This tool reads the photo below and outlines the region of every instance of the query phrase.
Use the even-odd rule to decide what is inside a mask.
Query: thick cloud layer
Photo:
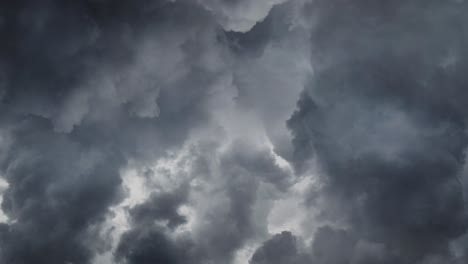
[[[467,59],[465,49],[468,6],[464,1],[268,0],[151,0],[9,1],[0,2],[0,263],[13,264],[154,264],[231,264],[363,264],[378,263],[425,264],[466,262],[468,221],[465,192],[467,186],[465,152],[468,145],[465,93]]]
[[[467,108],[465,103],[467,58],[464,46],[467,36],[465,31],[467,4],[457,1],[395,1],[388,3],[377,1],[315,1],[308,10],[315,21],[311,39],[315,73],[298,104],[298,110],[287,123],[293,131],[295,148],[294,161],[298,169],[304,171],[311,159],[317,159],[322,174],[323,190],[331,199],[339,199],[340,206],[331,210],[344,210],[347,224],[362,239],[382,244],[397,255],[397,263],[419,263],[427,260],[429,255],[439,255],[450,259],[454,257],[449,242],[467,232],[468,217],[462,181],[465,177],[463,170],[465,161]]]
[[[197,126],[204,119],[203,98],[216,77],[210,65],[196,62],[208,43],[204,36],[196,37],[196,31],[210,25],[205,11],[190,3],[171,3],[164,1],[148,1],[136,5],[126,1],[82,1],[66,3],[61,1],[27,2],[2,2],[2,39],[9,40],[2,43],[2,67],[3,79],[1,112],[2,128],[5,134],[4,155],[1,162],[3,174],[10,186],[4,194],[2,208],[12,223],[2,225],[1,254],[2,263],[89,263],[95,252],[106,248],[96,235],[110,206],[119,201],[121,183],[119,171],[131,159],[153,159],[173,147],[183,143],[191,127]]]

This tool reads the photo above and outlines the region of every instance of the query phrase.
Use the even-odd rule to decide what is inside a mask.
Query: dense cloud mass
[[[468,217],[463,188],[465,155],[467,143],[466,128],[466,67],[468,62],[464,45],[467,39],[465,28],[467,5],[458,1],[394,1],[388,4],[381,1],[354,1],[348,4],[340,0],[333,6],[327,1],[315,1],[310,6],[310,15],[315,21],[311,36],[312,50],[312,61],[315,71],[298,104],[298,109],[288,123],[294,135],[294,163],[303,170],[311,158],[316,158],[322,172],[323,190],[330,198],[339,200],[339,209],[346,211],[346,222],[359,238],[383,244],[388,250],[396,253],[396,263],[433,263],[428,260],[432,255],[449,258],[440,262],[447,263],[461,253],[452,252],[450,243],[467,231]]]
[[[468,81],[465,72],[468,67],[468,3],[462,0],[149,0],[138,1],[118,0],[6,0],[0,2],[0,263],[10,264],[459,264],[468,262],[467,156]]]

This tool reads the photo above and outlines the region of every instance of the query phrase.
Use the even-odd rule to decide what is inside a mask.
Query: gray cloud
[[[103,241],[96,237],[94,231],[99,225],[109,205],[118,200],[120,180],[117,173],[123,158],[105,148],[97,148],[90,145],[78,143],[72,138],[61,135],[50,134],[51,127],[45,120],[24,120],[15,130],[15,142],[9,152],[5,176],[9,184],[3,198],[2,209],[13,222],[9,224],[2,224],[1,252],[0,259],[6,263],[25,263],[40,262],[61,263],[65,261],[82,263],[86,263],[92,254],[91,245],[97,250],[103,247]]]
[[[300,254],[298,249],[297,240],[290,232],[284,231],[282,233],[274,235],[272,238],[264,242],[262,246],[257,249],[251,258],[250,263],[255,264],[270,264],[293,263],[300,263],[301,259]]]
[[[167,177],[182,178],[188,176],[190,184],[183,180],[173,191],[160,193],[155,192],[145,202],[130,209],[132,228],[123,235],[117,248],[117,260],[125,260],[130,263],[142,263],[139,261],[155,261],[160,258],[166,258],[166,253],[178,255],[167,263],[206,263],[231,262],[235,257],[236,251],[242,248],[251,241],[264,236],[266,232],[264,224],[266,216],[261,213],[264,208],[263,200],[275,200],[274,194],[269,197],[259,197],[261,184],[269,184],[277,191],[281,192],[285,190],[287,184],[286,180],[292,177],[276,165],[270,154],[258,150],[242,142],[236,142],[220,154],[221,144],[211,140],[195,146],[186,155],[190,157],[188,175],[180,175],[186,171]],[[193,225],[191,232],[178,236],[173,240],[166,234],[182,228],[187,222],[190,215],[185,215],[179,211],[182,206],[193,206],[196,221]],[[148,241],[153,239],[162,240],[173,248],[164,251],[152,250],[153,245],[147,246]],[[159,173],[155,170],[154,175],[150,175],[149,181]],[[220,160],[209,161],[213,157]],[[181,249],[183,253],[177,252]]]
[[[3,195],[2,209],[10,220],[2,225],[0,263],[90,263],[95,254],[109,247],[108,242],[101,239],[98,232],[112,205],[122,199],[120,172],[130,159],[151,160],[182,144],[192,128],[202,123],[206,118],[203,101],[217,71],[200,62],[208,45],[206,37],[216,33],[216,24],[210,24],[210,18],[202,8],[188,2],[148,1],[136,5],[126,1],[80,1],[68,4],[56,1],[47,1],[41,4],[30,1],[7,1],[1,4],[2,27],[0,33],[6,41],[1,44],[2,58],[0,62],[3,78],[1,109],[2,129],[13,139],[6,146],[1,162],[2,174],[10,185]],[[171,214],[163,203],[173,201],[170,197],[157,197],[156,208],[137,207],[131,212],[141,219],[151,212]],[[201,27],[207,31],[206,36],[192,37]],[[172,213],[174,225],[182,221],[182,217]]]
[[[140,227],[124,234],[116,252],[117,260],[125,256],[126,262],[130,264],[136,263],[140,264],[161,263],[168,263],[172,264],[179,263],[197,263],[195,259],[191,259],[187,256],[191,246],[190,241],[173,241],[162,232],[156,228],[144,229]]]
[[[308,10],[316,22],[312,30],[312,60],[316,71],[298,104],[298,109],[288,123],[294,135],[294,162],[298,171],[305,171],[311,159],[317,159],[323,174],[324,192],[339,201],[350,225],[362,238],[381,243],[398,252],[399,263],[419,263],[428,255],[450,256],[449,242],[466,232],[467,213],[460,179],[465,160],[466,136],[466,109],[462,99],[466,96],[464,86],[465,52],[462,46],[467,37],[460,31],[465,19],[466,3],[452,1],[406,2],[398,1],[390,3],[356,1],[352,3],[315,1]]]
[[[215,0],[198,0],[205,8],[213,13],[216,18],[226,31],[243,32],[248,32],[259,22],[263,21],[268,15],[272,7],[287,1],[288,0],[261,0],[257,1],[237,0],[223,0],[219,1]]]
[[[0,219],[0,262],[18,264],[41,263],[60,264],[229,263],[273,264],[462,263],[466,258],[467,219],[465,150],[467,146],[465,88],[466,50],[466,4],[462,1],[431,1],[257,0],[216,0],[72,1],[7,1],[0,3],[0,175],[8,183],[0,192],[5,220]],[[296,211],[288,217],[277,214]]]

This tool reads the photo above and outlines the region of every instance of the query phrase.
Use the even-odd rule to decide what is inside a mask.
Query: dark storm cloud
[[[140,225],[146,222],[153,222],[159,220],[163,220],[167,221],[167,227],[174,228],[187,222],[186,218],[177,211],[181,205],[187,202],[188,190],[189,185],[184,184],[173,192],[160,194],[153,194],[145,203],[138,205],[130,210],[133,221],[135,221],[134,225]]]
[[[396,251],[384,244],[372,242],[364,240],[352,231],[333,227],[325,225],[318,229],[312,242],[308,246],[301,236],[295,236],[291,232],[285,231],[274,235],[269,239],[262,243],[254,252],[249,262],[251,264],[305,264],[309,263],[326,264],[380,264],[403,263],[415,263],[409,262]],[[416,263],[430,264],[434,263],[464,263],[466,256],[451,256],[429,255],[421,261]]]
[[[0,263],[13,264],[207,263],[296,264],[420,264],[463,263],[467,256],[466,163],[467,131],[466,78],[464,73],[468,67],[466,26],[468,5],[462,1],[274,0],[156,0],[8,1],[0,2],[0,176],[9,184],[0,187],[1,207],[8,219],[0,225]],[[302,198],[307,175],[315,172],[320,182],[310,179],[312,193]],[[286,226],[292,230],[271,235]],[[294,215],[278,217],[284,211]]]
[[[259,190],[261,184],[270,184],[280,191],[284,190],[288,184],[290,177],[287,172],[278,167],[271,154],[263,150],[259,150],[243,141],[234,141],[231,146],[219,156],[219,167],[209,170],[208,183],[216,181],[214,193],[210,193],[207,197],[216,197],[220,200],[203,218],[206,223],[197,230],[200,249],[213,263],[225,262],[230,264],[235,253],[251,240],[263,235],[267,232],[265,224],[266,218],[259,203]],[[277,191],[270,195],[275,196]]]
[[[198,263],[195,258],[190,257],[190,251],[192,245],[190,241],[174,241],[165,234],[164,231],[160,230],[156,227],[151,227],[148,229],[143,228],[140,226],[124,234],[121,239],[122,242],[119,245],[116,252],[116,259],[119,260],[125,257],[126,263],[131,264],[141,264],[164,263],[171,264]]]
[[[226,40],[229,45],[233,51],[239,54],[254,55],[261,55],[265,47],[269,42],[270,37],[272,28],[272,17],[270,12],[266,19],[256,24],[250,31],[246,32],[237,32],[229,31],[225,33]]]
[[[15,129],[15,142],[10,150],[5,173],[9,186],[4,195],[2,209],[14,222],[2,226],[0,258],[3,263],[61,263],[65,262],[86,263],[92,254],[91,246],[94,250],[99,250],[103,244],[94,233],[109,205],[118,199],[120,179],[117,173],[123,158],[107,149],[81,144],[68,137],[50,133],[51,125],[43,120],[24,120]]]
[[[293,235],[292,233],[285,231],[275,235],[265,242],[255,251],[250,260],[249,264],[306,264],[310,263],[323,264],[376,264],[407,263],[400,259],[396,258],[395,254],[383,245],[361,240],[354,234],[347,230],[332,227],[325,225],[318,229],[311,244],[307,246],[302,237]]]
[[[188,193],[187,185],[184,183],[182,187],[170,192],[159,194],[154,194],[145,203],[138,205],[130,210],[132,222],[132,228],[121,236],[119,243],[114,254],[116,261],[130,264],[161,263],[173,264],[180,263],[198,263],[198,257],[195,251],[194,244],[190,237],[186,237],[174,238],[170,236],[170,231],[182,224],[186,223],[186,218],[177,211],[186,201]],[[157,222],[162,220],[162,224]]]
[[[177,211],[186,202],[187,194],[187,188],[182,188],[171,192],[159,194],[154,194],[144,203],[131,208],[130,212],[131,220],[131,229],[127,231],[120,237],[118,245],[114,253],[114,259],[119,263],[139,264],[152,263],[197,263],[196,256],[192,251],[194,251],[194,244],[190,237],[185,237],[178,239],[171,237],[169,232],[182,224],[186,223],[186,218]]]
[[[0,262],[20,264],[37,263],[90,263],[96,252],[108,249],[109,241],[102,241],[98,234],[110,207],[122,198],[120,172],[129,159],[150,160],[182,144],[192,129],[206,120],[204,101],[219,69],[202,62],[204,54],[215,50],[217,26],[203,8],[189,1],[147,1],[136,3],[128,1],[42,1],[3,1],[0,5],[0,34],[3,41],[0,45],[1,98],[0,111],[2,135],[8,135],[8,142],[2,140],[1,173],[10,185],[3,195],[2,209],[11,221],[1,225],[0,244]],[[154,205],[137,207],[130,213],[143,224],[148,214],[157,214],[157,218],[169,218],[170,225],[176,226],[184,222],[183,217],[171,211],[184,197],[154,197]],[[139,228],[128,236],[148,230],[148,238],[160,243],[172,244],[151,227],[142,224]],[[196,32],[203,29],[205,33],[197,36]]]
[[[467,231],[468,217],[460,178],[464,178],[465,149],[468,143],[466,133],[466,73],[468,58],[464,47],[467,39],[465,23],[468,5],[460,1],[359,1],[315,1],[303,10],[313,23],[311,42],[314,73],[298,104],[298,109],[287,123],[294,134],[295,153],[293,161],[299,172],[305,172],[312,159],[317,160],[321,171],[325,194],[339,201],[341,213],[346,216],[353,229],[361,238],[383,244],[397,254],[399,263],[416,263],[428,261],[428,255],[438,255],[452,259],[449,242]]]
[[[264,242],[261,247],[258,248],[253,255],[250,261],[251,264],[273,264],[292,263],[290,264],[300,263],[299,256],[300,255],[297,243],[298,243],[296,237],[289,232],[283,231],[282,233],[274,235],[272,238]]]
[[[193,130],[208,125],[212,109],[207,109],[209,99],[216,93],[212,88],[224,75],[238,55],[231,47],[234,40],[220,41],[219,36],[230,30],[241,31],[235,38],[241,39],[242,49],[261,54],[270,38],[271,19],[263,23],[270,9],[280,1],[226,3],[205,1],[88,1],[63,2],[50,0],[41,2],[31,1],[5,1],[0,4],[0,37],[5,40],[0,45],[0,69],[1,173],[9,185],[3,196],[2,208],[9,220],[0,227],[0,262],[20,264],[35,263],[90,263],[97,253],[108,252],[114,243],[99,236],[110,214],[111,207],[123,199],[121,172],[130,162],[143,166],[183,146]],[[284,192],[290,184],[289,175],[277,166],[271,153],[253,148],[244,151],[239,147],[224,156],[219,165],[223,175],[213,172],[221,189],[219,203],[230,207],[227,211],[216,205],[203,213],[209,226],[200,226],[198,233],[175,239],[174,231],[189,221],[178,209],[188,202],[189,184],[173,192],[153,193],[147,201],[128,210],[131,227],[120,239],[115,252],[115,260],[130,263],[164,262],[171,263],[193,263],[202,258],[212,261],[232,260],[236,252],[252,237],[265,232],[264,228],[259,232],[253,209],[259,182],[265,182]],[[260,28],[253,33],[264,32],[258,37],[246,32],[258,22]]]
[[[227,42],[228,47],[238,56],[249,59],[256,58],[262,55],[267,45],[271,45],[274,40],[278,40],[290,37],[287,35],[292,35],[291,29],[289,28],[292,24],[293,17],[291,15],[291,9],[294,8],[294,3],[288,2],[287,2],[273,6],[266,17],[262,20],[258,22],[247,32],[225,31],[221,39]]]
[[[320,264],[342,264],[355,263],[353,260],[355,252],[356,239],[345,230],[335,229],[329,226],[323,226],[317,230],[313,243],[308,248],[303,242],[301,237],[295,237],[292,233],[285,231],[275,235],[271,238],[263,243],[254,253],[250,261],[251,264],[282,264],[286,263],[297,264],[315,263]],[[366,263],[360,261],[359,264]]]
[[[148,69],[154,61],[148,59],[133,69],[141,56],[150,54],[138,54],[144,47],[143,43],[149,38],[160,38],[160,44],[146,51],[157,53],[159,48],[170,54],[180,47],[170,49],[170,45],[180,45],[186,55],[180,60],[187,60],[188,65],[194,62],[191,57],[196,48],[187,49],[198,41],[184,36],[178,39],[177,35],[189,34],[199,27],[208,26],[209,18],[203,18],[204,12],[189,3],[171,3],[167,1],[147,1],[137,4],[132,4],[126,1],[76,1],[72,3],[49,1],[40,4],[31,2],[8,4],[8,1],[3,4],[4,20],[2,31],[3,38],[9,41],[2,42],[4,55],[1,61],[4,85],[2,110],[18,114],[26,114],[49,118],[57,131],[68,132],[85,119],[92,121],[105,121],[113,118],[125,111],[138,117],[155,117],[160,113],[156,101],[161,95],[157,90],[169,85],[177,87],[187,85],[188,79],[200,84],[209,78],[202,69],[186,72],[188,78],[177,78],[176,72],[171,79],[164,75],[172,63],[171,58],[157,57],[158,63],[170,65],[152,69]],[[167,96],[173,96],[166,91]]]
[[[136,259],[150,259],[154,261],[169,254],[178,255],[167,263],[231,263],[237,250],[241,249],[248,241],[266,233],[263,219],[253,211],[259,199],[258,194],[259,184],[264,183],[270,184],[283,191],[286,183],[280,180],[280,175],[286,180],[290,177],[276,165],[270,153],[266,153],[242,142],[236,142],[228,149],[218,156],[219,160],[215,168],[205,165],[207,158],[219,151],[219,143],[212,143],[199,144],[189,155],[194,159],[189,171],[193,181],[197,181],[197,187],[188,188],[186,181],[173,191],[168,193],[154,194],[143,203],[129,210],[132,220],[132,228],[122,236],[116,254],[117,260],[125,260],[131,263],[145,263]],[[167,237],[167,233],[186,223],[186,216],[179,212],[180,207],[191,203],[191,198],[197,195],[205,195],[208,200],[201,203],[212,203],[214,207],[209,206],[208,210],[200,209],[197,213],[203,224],[194,227],[191,233],[175,239]],[[153,239],[160,240],[165,244],[172,246],[166,251],[157,250],[157,241],[154,246],[148,241]]]

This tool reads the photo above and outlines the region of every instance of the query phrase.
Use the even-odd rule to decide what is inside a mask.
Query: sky
[[[468,145],[468,48],[468,4],[461,0],[18,0],[2,0],[0,10],[0,264],[462,264],[468,262],[468,172],[466,152]]]

